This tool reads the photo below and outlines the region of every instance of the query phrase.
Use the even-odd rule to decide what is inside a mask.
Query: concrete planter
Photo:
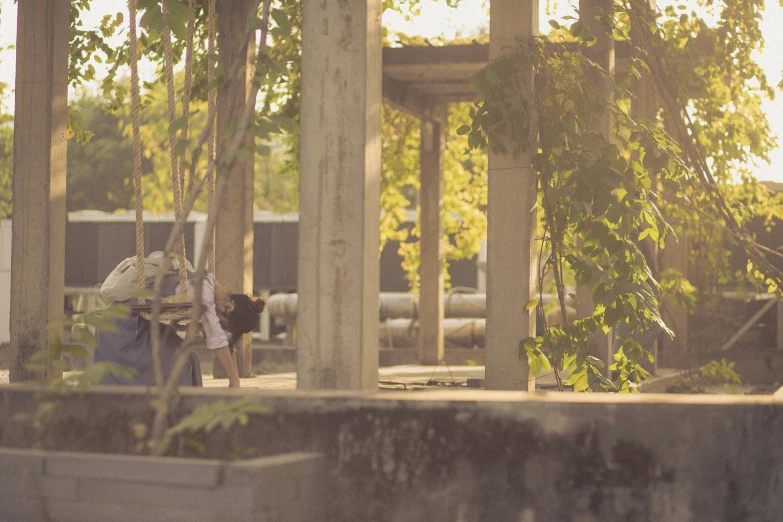
[[[44,451],[0,448],[0,517],[4,520],[47,521],[180,521],[194,522],[207,521],[221,522],[236,521],[316,521],[322,519],[322,495],[325,478],[325,462],[322,455],[315,453],[291,453],[236,462],[225,461]]]

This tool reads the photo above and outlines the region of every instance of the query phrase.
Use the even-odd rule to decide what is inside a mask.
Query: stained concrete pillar
[[[346,0],[335,2],[305,0],[303,4],[301,119],[299,253],[298,258],[297,372],[299,389],[376,389],[378,376],[380,171],[381,47],[380,0]]]
[[[527,151],[514,159],[512,144],[507,144],[507,153],[489,152],[488,187],[487,292],[486,385],[487,389],[533,389],[536,383],[529,375],[529,365],[525,356],[520,357],[518,348],[521,340],[535,334],[534,309],[524,309],[535,292],[536,260],[534,237],[536,226],[536,175],[532,165],[532,155],[536,149],[532,142]],[[490,60],[505,52],[504,48],[515,45],[518,38],[530,37],[538,33],[538,2],[534,0],[492,0],[490,14]],[[532,89],[532,69],[526,84]]]
[[[600,10],[608,12],[612,5],[612,0],[579,0],[580,19],[597,39],[596,44],[584,50],[585,55],[595,62],[610,74],[614,74],[614,39],[606,33],[596,17]],[[604,373],[607,377],[611,377],[609,367],[613,361],[612,332],[606,333],[600,330],[590,335],[588,339],[591,354],[604,362]],[[592,314],[595,308],[592,298],[592,291],[588,288],[579,286],[576,291],[577,297],[576,313],[578,318],[584,318]],[[607,140],[611,140],[612,130],[611,115],[607,112],[593,124],[593,130],[602,134]],[[596,72],[588,71],[588,75],[592,77],[592,82],[601,92],[604,98],[609,98],[611,94],[609,84]]]
[[[632,82],[632,90],[635,96],[631,103],[631,115],[633,119],[638,120],[643,119],[651,121],[655,121],[660,104],[657,93],[654,80],[649,73],[640,68],[640,77]],[[651,238],[648,237],[641,241],[639,245],[645,257],[653,278],[659,280],[660,273],[658,265],[659,248]],[[654,360],[651,364],[645,359],[642,364],[654,376],[657,372],[659,361],[659,353],[657,336],[642,335],[639,340],[644,349],[650,352],[654,356]],[[647,29],[631,26],[631,41],[634,46],[634,53],[641,37],[639,32]],[[651,8],[655,10],[656,0],[647,0]],[[651,182],[654,189],[657,185],[657,180],[652,178]],[[641,55],[637,58],[644,59]]]
[[[443,160],[448,110],[447,106],[439,106],[436,111],[440,118],[422,121],[420,155],[421,175],[420,206],[421,252],[419,273],[420,277],[419,336],[419,363],[424,365],[437,364],[444,357],[444,332],[443,328],[444,310],[443,300],[444,282],[443,268],[444,264],[443,231]]]
[[[25,364],[36,350],[47,346],[46,326],[51,319],[63,313],[64,291],[64,257],[66,178],[66,154],[69,17],[69,4],[60,0],[27,0],[18,4],[17,23],[14,142],[13,204],[10,327],[10,381],[21,381],[35,378],[36,374],[25,369]]]
[[[688,312],[686,308],[679,306],[668,300],[664,299],[662,303],[662,316],[665,323],[674,333],[674,339],[669,338],[667,334],[659,337],[662,363],[666,367],[686,367],[688,363]],[[666,241],[666,245],[661,254],[661,270],[674,269],[687,276],[688,255],[687,236],[685,231],[678,231],[678,241],[671,237]]]
[[[217,214],[215,238],[215,275],[217,280],[233,292],[251,294],[253,290],[253,195],[254,189],[253,150],[253,137],[249,135],[244,146],[250,152],[244,161],[234,160],[230,173],[224,164],[218,164],[217,177],[230,175],[232,180]],[[218,32],[218,50],[224,74],[238,58],[244,61],[235,78],[218,88],[217,103],[217,126],[218,146],[226,150],[230,137],[236,130],[235,126],[247,102],[254,70],[254,44],[252,39],[242,37],[247,35],[248,21],[256,12],[259,0],[222,0],[217,2]],[[252,338],[246,334],[236,346],[237,364],[240,377],[250,377],[252,373]],[[226,376],[216,359],[213,366],[216,376]]]
[[[777,323],[776,332],[776,349],[780,351],[783,350],[783,300],[779,295],[777,299],[776,312]]]

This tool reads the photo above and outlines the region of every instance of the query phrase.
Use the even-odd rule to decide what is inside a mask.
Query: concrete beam
[[[217,176],[231,176],[232,180],[217,215],[215,246],[215,278],[234,293],[253,293],[253,187],[254,183],[253,156],[253,136],[249,135],[244,146],[251,151],[244,162],[234,161],[230,173],[222,163],[218,165]],[[253,64],[254,46],[253,39],[241,37],[247,33],[248,21],[257,9],[258,0],[223,0],[217,3],[218,31],[218,48],[220,59],[226,70],[238,59],[245,61],[234,80],[219,87],[217,103],[217,134],[220,148],[227,148],[229,139],[223,133],[234,128],[246,104],[254,69]],[[251,336],[245,335],[236,346],[237,364],[240,377],[250,377],[252,373],[252,363]],[[222,367],[215,359],[214,370],[223,377]]]
[[[27,370],[25,364],[33,353],[47,346],[46,325],[55,317],[63,313],[64,279],[67,119],[69,4],[58,0],[29,0],[18,4],[17,24],[14,141],[13,205],[11,277],[10,336],[10,381],[21,381],[36,378],[36,374]]]
[[[431,97],[412,87],[406,83],[387,76],[383,76],[382,83],[382,96],[384,101],[396,109],[405,112],[423,120],[439,121],[440,115],[433,113],[432,107],[435,105]]]
[[[519,357],[518,348],[520,341],[535,333],[535,320],[532,309],[524,310],[535,291],[536,257],[534,242],[536,223],[536,175],[532,166],[531,147],[517,158],[513,158],[513,147],[509,143],[505,155],[489,151],[488,188],[487,292],[486,388],[491,389],[510,389],[525,390],[534,388],[535,382],[529,375],[529,367],[526,357]],[[490,15],[490,58],[494,59],[504,52],[504,48],[514,45],[518,39],[538,34],[538,2],[534,0],[493,0]],[[532,89],[532,70],[526,84]],[[536,127],[531,121],[531,129]]]
[[[297,371],[299,389],[377,389],[378,343],[380,181],[381,36],[380,31],[380,0],[345,0],[338,2],[304,1],[302,66],[299,247],[298,262]]]
[[[420,364],[436,364],[444,357],[444,332],[443,328],[444,312],[443,294],[444,286],[443,268],[444,264],[443,233],[443,157],[445,150],[448,108],[443,105],[432,111],[439,114],[440,121],[422,121],[420,154],[421,176],[420,204],[421,250],[420,267],[419,360]]]

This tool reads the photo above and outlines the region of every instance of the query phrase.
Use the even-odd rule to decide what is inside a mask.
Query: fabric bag
[[[136,256],[132,256],[119,263],[102,284],[100,292],[103,297],[114,302],[122,302],[137,296],[138,292],[137,279]],[[165,274],[178,273],[179,265],[176,256],[171,252],[167,259],[162,251],[154,251],[144,259],[143,268],[145,287],[149,288],[154,282],[155,277],[160,269]],[[195,271],[190,262],[185,260],[186,269],[191,273]]]

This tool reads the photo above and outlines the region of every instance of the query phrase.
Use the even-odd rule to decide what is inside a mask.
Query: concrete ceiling
[[[475,94],[469,86],[469,78],[489,62],[489,44],[468,44],[466,45],[386,47],[382,50],[383,97],[385,101],[394,107],[425,119],[433,119],[437,118],[433,111],[434,105],[456,102],[471,102],[475,100]],[[630,46],[625,42],[619,42],[616,46],[616,60],[621,61],[630,54]]]

